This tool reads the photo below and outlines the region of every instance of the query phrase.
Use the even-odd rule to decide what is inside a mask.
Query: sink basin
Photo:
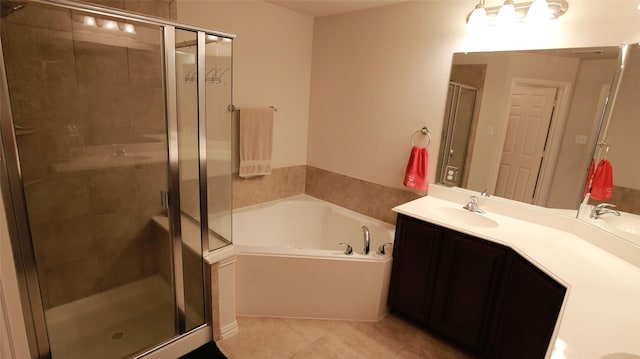
[[[471,212],[465,209],[461,208],[442,207],[435,210],[434,214],[450,223],[461,223],[477,227],[490,228],[498,227],[498,222],[497,222],[483,214]]]
[[[620,212],[621,216],[617,216],[610,214],[605,214],[598,219],[594,220],[595,224],[611,233],[638,245],[640,245],[640,216],[624,212]]]
[[[640,216],[636,216],[629,214],[623,213],[619,216],[616,216],[608,214],[601,216],[598,220],[602,221],[609,227],[615,230],[625,232],[631,234],[640,235]]]

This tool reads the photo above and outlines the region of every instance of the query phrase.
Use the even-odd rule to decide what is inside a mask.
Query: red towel
[[[426,179],[428,154],[426,148],[414,146],[413,145],[407,166],[403,184],[407,187],[419,190],[427,190],[428,184]]]
[[[589,169],[588,175],[583,192],[583,193],[582,197],[584,198],[589,191],[591,183],[594,173],[595,162],[593,158],[592,158]]]
[[[613,176],[611,163],[608,160],[604,159],[599,162],[594,174],[591,189],[591,198],[597,200],[607,200],[612,198],[613,190]]]

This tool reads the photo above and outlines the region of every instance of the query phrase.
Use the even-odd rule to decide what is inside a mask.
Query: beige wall
[[[629,56],[620,85],[620,89],[616,100],[606,138],[611,145],[608,156],[614,169],[614,183],[618,186],[640,190],[640,168],[638,164],[638,156],[640,152],[638,145],[640,138],[640,102],[638,96],[640,89],[640,46],[633,46]]]
[[[514,81],[552,81],[555,85],[559,82],[572,84],[579,65],[579,59],[561,58],[546,55],[498,52],[493,53],[470,53],[464,56],[456,56],[455,64],[486,64],[487,68],[478,124],[476,130],[474,146],[472,150],[468,184],[467,188],[478,191],[488,190],[493,194],[498,175],[503,146],[507,132],[509,108],[510,103],[509,96]],[[571,100],[568,95],[567,101]],[[553,62],[553,66],[548,65]]]
[[[278,110],[275,114],[274,123],[272,167],[276,168],[307,164],[307,140],[313,18],[261,1],[215,1],[177,0],[178,20],[194,25],[236,34],[233,51],[233,103],[238,107],[262,107],[275,106]]]
[[[549,194],[547,206],[558,208],[569,203],[575,208],[581,197],[588,166],[593,154],[592,150],[596,140],[598,127],[602,112],[600,100],[601,93],[606,96],[615,72],[616,59],[606,60],[586,60],[582,61],[577,75],[572,98],[572,103],[567,114],[567,118],[560,150],[561,155],[558,160]],[[593,139],[586,144],[576,143],[576,135],[585,135]],[[581,176],[575,176],[578,172]],[[569,187],[572,191],[568,191]]]
[[[434,181],[450,64],[452,52],[495,50],[614,45],[624,42],[637,42],[640,38],[640,29],[636,25],[640,20],[636,1],[571,1],[569,11],[545,34],[537,39],[523,30],[489,34],[485,36],[471,36],[465,28],[464,19],[477,1],[421,1],[404,3],[336,16],[317,18],[314,30],[314,46],[308,152],[308,165],[393,187],[401,187],[412,134],[425,124],[432,130],[434,140],[430,147],[429,182]]]

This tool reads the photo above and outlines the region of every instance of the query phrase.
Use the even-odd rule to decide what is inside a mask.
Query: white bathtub
[[[385,256],[375,253],[381,244],[394,241],[394,226],[306,195],[301,195],[277,201],[242,208],[233,211],[233,243],[238,250],[236,277],[237,315],[377,321],[386,314],[386,305],[391,267],[392,246],[387,246]],[[362,255],[364,245],[362,225],[368,227],[372,237],[369,255]],[[346,256],[340,242],[349,243],[353,248],[353,255]]]

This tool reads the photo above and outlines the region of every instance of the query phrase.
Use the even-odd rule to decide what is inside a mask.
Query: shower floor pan
[[[127,357],[146,348],[157,344],[174,336],[174,308],[171,288],[160,276],[155,275],[120,287],[47,310],[45,314],[51,349],[53,358],[76,359],[110,359]]]

